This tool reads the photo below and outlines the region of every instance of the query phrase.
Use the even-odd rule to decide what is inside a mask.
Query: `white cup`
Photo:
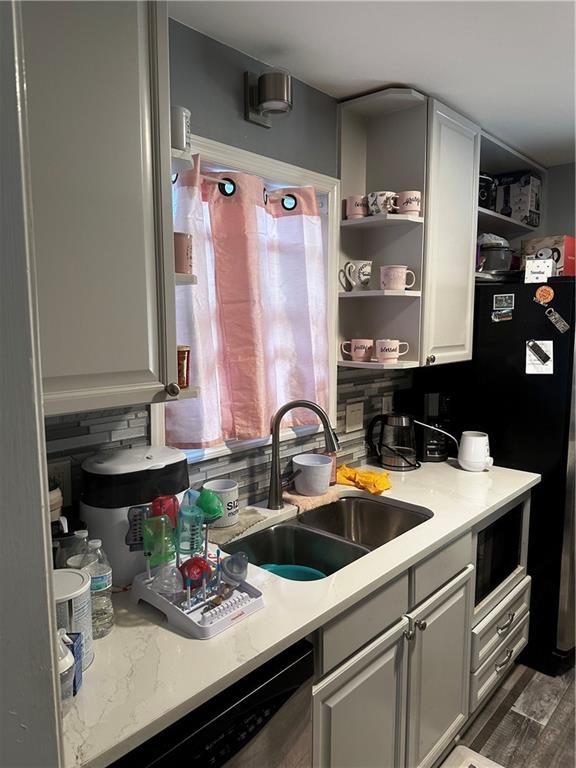
[[[461,467],[465,470],[479,472],[490,468],[493,464],[493,459],[490,455],[489,439],[487,433],[476,431],[466,431],[462,433],[460,441],[458,455],[458,461]]]
[[[380,267],[380,286],[382,290],[403,290],[412,288],[415,284],[416,280],[416,276],[414,272],[403,265],[391,265]],[[412,276],[411,282],[407,282],[408,275]]]
[[[300,454],[292,458],[293,469],[295,473],[294,480],[295,489],[297,493],[306,496],[318,496],[328,492],[332,470],[332,461],[331,457],[320,454]]]
[[[369,212],[372,215],[377,215],[383,213],[394,213],[398,211],[397,198],[398,200],[398,193],[391,191],[379,191],[369,193],[367,197]]]
[[[215,480],[204,483],[203,488],[213,491],[220,497],[224,506],[224,515],[213,523],[211,523],[211,527],[228,527],[234,525],[238,522],[239,502],[238,483],[231,480],[224,479],[222,480]]]
[[[375,341],[375,353],[376,359],[380,362],[393,362],[397,361],[399,357],[406,354],[410,348],[408,343],[398,340],[384,339],[380,339]],[[400,349],[401,345],[405,345],[406,349],[402,351]]]

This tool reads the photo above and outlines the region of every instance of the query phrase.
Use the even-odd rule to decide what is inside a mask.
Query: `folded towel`
[[[332,488],[322,495],[316,496],[304,496],[293,492],[283,491],[283,500],[298,507],[300,513],[337,501],[339,497],[338,491]]]
[[[238,522],[234,526],[215,528],[209,528],[209,541],[219,546],[223,546],[235,538],[239,536],[251,527],[266,517],[251,507],[240,510]]]
[[[384,471],[377,472],[372,470],[362,471],[349,467],[346,465],[337,466],[337,483],[355,487],[369,492],[373,494],[379,494],[384,491],[390,489],[391,485],[388,473]]]

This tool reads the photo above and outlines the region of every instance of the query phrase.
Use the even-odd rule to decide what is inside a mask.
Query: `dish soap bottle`
[[[93,639],[105,637],[111,631],[114,621],[114,614],[111,596],[112,578],[112,570],[107,557],[102,547],[101,539],[93,539],[88,542],[88,551],[79,566],[91,576],[91,603]]]

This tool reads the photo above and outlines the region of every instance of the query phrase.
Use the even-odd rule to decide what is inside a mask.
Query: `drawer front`
[[[527,645],[529,628],[529,613],[527,613],[510,636],[503,642],[478,670],[471,675],[470,698],[470,712],[472,713],[485,698],[503,679],[521,650]]]
[[[511,635],[521,620],[529,610],[531,578],[526,577],[479,623],[472,629],[472,640],[471,667],[473,671],[479,668],[485,661],[506,638]]]
[[[417,605],[450,580],[472,562],[472,534],[466,534],[453,542],[412,569],[413,579],[413,589],[411,607]]]
[[[328,672],[399,620],[408,609],[408,575],[406,574],[365,599],[352,609],[326,626],[322,632],[322,675]]]

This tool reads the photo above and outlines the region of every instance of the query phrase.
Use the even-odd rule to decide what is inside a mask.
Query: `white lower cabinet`
[[[456,735],[468,716],[473,565],[469,566],[404,617],[390,629],[338,667],[313,688],[314,768],[429,768]]]
[[[404,765],[406,666],[406,643],[404,634],[409,622],[403,618],[390,630],[352,657],[313,689],[313,719],[314,727],[313,768],[390,768]]]
[[[468,715],[468,696],[470,657],[470,628],[472,609],[472,577],[475,569],[471,565],[408,615],[412,636],[409,642],[409,668],[407,710],[407,747],[406,764],[408,768],[425,768],[432,765],[459,730]]]

